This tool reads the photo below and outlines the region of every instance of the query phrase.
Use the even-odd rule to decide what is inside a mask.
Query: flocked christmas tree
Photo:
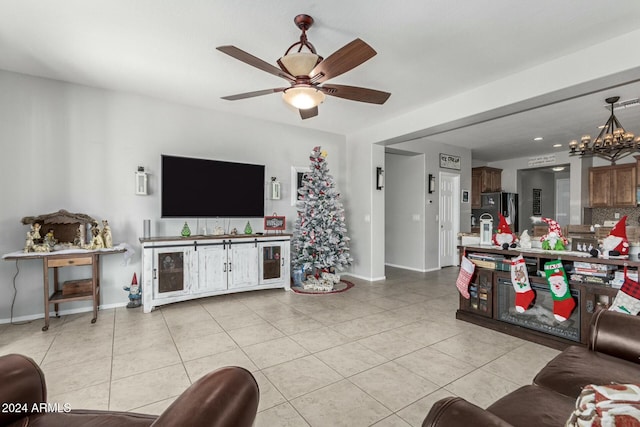
[[[294,252],[292,261],[295,268],[302,268],[306,274],[312,274],[317,277],[323,272],[327,272],[332,269],[341,270],[352,263],[344,216],[344,210],[340,201],[340,196],[335,187],[334,179],[329,173],[326,158],[326,152],[322,151],[320,147],[314,147],[310,156],[311,164],[310,171],[304,175],[301,187],[298,191],[299,197],[297,204],[298,215],[296,219],[293,242]]]

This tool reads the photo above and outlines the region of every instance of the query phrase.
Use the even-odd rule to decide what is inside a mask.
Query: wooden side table
[[[45,323],[41,330],[48,331],[50,321],[50,305],[54,304],[55,316],[59,318],[59,304],[61,303],[84,300],[93,300],[93,317],[90,323],[96,323],[100,301],[100,255],[122,253],[124,249],[115,248],[111,250],[91,251],[76,251],[61,253],[33,253],[25,254],[18,252],[3,256],[3,260],[42,259],[43,265],[43,280],[44,314]],[[91,266],[91,277],[86,279],[63,283],[59,283],[58,274],[59,267]],[[53,269],[53,293],[51,293],[50,270]]]
[[[44,304],[45,324],[42,329],[44,331],[48,330],[50,314],[49,312],[50,306],[53,302],[57,318],[59,315],[59,303],[92,299],[93,303],[93,317],[90,323],[96,323],[100,301],[99,252],[94,252],[85,255],[76,254],[60,255],[48,255],[43,258],[44,300]],[[91,266],[91,278],[86,280],[90,282],[90,290],[81,290],[69,293],[64,292],[58,280],[58,269],[64,267],[73,267],[75,266]],[[53,294],[50,293],[49,269],[53,269]]]

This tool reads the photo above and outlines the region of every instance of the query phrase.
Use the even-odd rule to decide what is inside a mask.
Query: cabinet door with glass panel
[[[288,252],[282,242],[265,242],[260,244],[260,284],[267,284],[273,282],[278,282],[288,275]]]
[[[155,262],[153,272],[153,292],[155,298],[162,298],[187,294],[189,290],[190,277],[191,273],[192,255],[193,251],[190,249],[177,247],[175,248],[164,248],[154,249],[154,258]]]

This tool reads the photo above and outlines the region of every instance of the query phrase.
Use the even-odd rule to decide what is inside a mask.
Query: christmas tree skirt
[[[291,290],[297,293],[304,294],[318,295],[339,293],[346,291],[355,285],[351,282],[347,281],[341,278],[340,281],[333,285],[333,289],[328,291],[320,290],[309,289],[305,289],[301,286],[292,285]]]

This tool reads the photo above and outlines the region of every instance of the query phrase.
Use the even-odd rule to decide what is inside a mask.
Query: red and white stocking
[[[625,268],[625,277],[624,282],[621,288],[618,292],[614,300],[610,310],[616,311],[633,315],[637,315],[640,311],[640,284],[627,276],[626,266]]]
[[[456,285],[460,293],[465,299],[469,299],[470,295],[468,291],[468,287],[475,269],[475,265],[465,256],[463,256],[461,261],[460,270],[458,277],[456,281]]]
[[[530,285],[528,274],[524,258],[521,255],[511,260],[512,264],[510,269],[511,273],[511,280],[516,293],[515,298],[515,308],[517,312],[522,313],[527,310],[535,298],[535,294]]]

